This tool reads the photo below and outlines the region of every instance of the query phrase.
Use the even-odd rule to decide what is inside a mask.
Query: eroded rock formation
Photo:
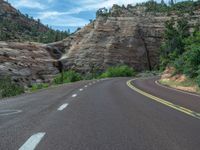
[[[33,43],[25,43],[5,42],[0,42],[0,76],[9,76],[17,83],[25,85],[25,86],[30,85],[34,83],[49,82],[51,81],[53,76],[58,73],[58,71],[57,67],[55,67],[56,60],[52,58],[50,54],[47,50],[45,45]]]
[[[84,72],[88,72],[95,68],[98,70],[105,70],[107,67],[116,65],[125,64],[130,66],[134,68],[139,71],[153,68],[157,66],[159,62],[159,49],[161,44],[163,40],[163,37],[165,22],[173,17],[177,19],[180,17],[185,16],[190,22],[191,29],[198,22],[198,18],[200,18],[200,11],[195,11],[193,15],[185,14],[179,16],[173,13],[169,14],[161,13],[149,13],[145,12],[144,8],[136,7],[130,9],[132,10],[122,9],[117,14],[114,6],[109,17],[99,17],[93,22],[86,26],[82,29],[73,35],[63,41],[65,53],[62,57],[62,60],[66,69],[72,68],[79,71]]]

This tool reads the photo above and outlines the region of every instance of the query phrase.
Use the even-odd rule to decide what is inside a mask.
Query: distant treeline
[[[1,18],[0,25],[0,40],[3,41],[28,41],[45,43],[49,43],[62,40],[63,39],[70,35],[69,31],[64,31],[54,30],[48,27],[49,26],[44,27],[40,22],[38,19],[37,23],[31,24],[31,21],[27,26],[27,23],[21,23],[18,21],[14,21],[10,19]],[[43,27],[41,27],[42,25]]]
[[[130,4],[126,6],[124,5],[120,6],[115,4],[111,9],[104,8],[100,8],[96,13],[97,17],[100,16],[117,16],[117,14],[122,14],[123,10],[125,10],[133,14],[134,8],[144,7],[146,12],[155,12],[153,13],[160,12],[164,12],[166,13],[175,12],[178,14],[186,13],[193,14],[193,10],[194,11],[200,7],[200,0],[194,1],[184,1],[176,3],[175,2],[174,0],[169,0],[168,4],[167,2],[166,4],[164,0],[162,0],[159,4],[159,2],[152,0],[149,1],[141,3],[139,3],[135,5],[134,6]],[[115,12],[111,11],[114,10],[115,10]]]

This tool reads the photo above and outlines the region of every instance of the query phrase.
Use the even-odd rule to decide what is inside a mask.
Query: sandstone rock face
[[[135,68],[137,70],[143,70],[148,68],[148,63],[147,61],[145,44],[147,44],[147,48],[149,52],[152,66],[156,66],[158,63],[159,48],[162,40],[162,35],[164,28],[164,22],[169,18],[159,16],[159,17],[148,18],[136,16],[134,17],[110,17],[106,18],[100,17],[95,21],[85,27],[74,35],[63,41],[66,45],[65,49],[66,53],[62,57],[66,68],[74,68],[81,71],[85,72],[90,71],[93,66],[100,70],[105,70],[107,67],[116,65],[125,64]]]
[[[121,13],[116,13],[114,7],[112,11],[111,17],[99,17],[93,22],[86,26],[82,29],[63,41],[63,44],[65,52],[61,58],[64,65],[66,69],[73,69],[77,70],[81,72],[88,72],[95,68],[101,71],[106,69],[107,67],[116,65],[125,64],[130,66],[134,68],[139,71],[144,70],[149,68],[149,63],[147,57],[148,54],[150,60],[150,64],[152,68],[157,66],[159,62],[159,49],[161,44],[163,40],[164,26],[166,21],[173,17],[176,19],[180,17],[174,14],[154,13],[146,13],[144,8],[137,7],[130,11],[125,10],[119,12]],[[187,17],[190,22],[191,28],[198,20],[200,11],[196,11],[193,16],[186,14],[182,14]]]
[[[33,83],[48,82],[51,80],[54,75],[58,73],[58,69],[53,65],[56,61],[56,60],[52,58],[50,54],[46,49],[45,45],[33,43],[24,43],[4,42],[0,42],[0,76],[10,76],[17,83],[25,85],[25,86],[33,84]]]

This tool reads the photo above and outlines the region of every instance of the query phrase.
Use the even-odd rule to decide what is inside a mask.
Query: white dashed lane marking
[[[82,87],[80,90],[79,88],[79,91],[83,91]]]
[[[21,110],[0,110],[0,116],[4,116],[11,115],[15,114],[20,113],[23,111]]]
[[[41,132],[39,133],[37,133],[31,136],[19,149],[20,150],[34,150],[45,135],[47,133]]]
[[[60,111],[64,110],[69,104],[67,103],[62,105],[56,110]]]
[[[77,96],[77,94],[73,94],[72,96],[73,98]]]

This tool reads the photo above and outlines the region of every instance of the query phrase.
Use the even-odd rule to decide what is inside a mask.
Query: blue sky
[[[126,4],[124,5],[131,4],[135,4],[139,2],[143,2],[147,0],[9,0],[9,1],[14,7],[18,9],[23,13],[33,17],[36,19],[40,19],[42,23],[47,24],[53,28],[55,29],[64,30],[70,29],[73,32],[76,28],[81,27],[89,23],[89,19],[94,19],[95,17],[96,12],[99,8],[106,7],[110,8],[113,4],[120,4],[118,5]]]

